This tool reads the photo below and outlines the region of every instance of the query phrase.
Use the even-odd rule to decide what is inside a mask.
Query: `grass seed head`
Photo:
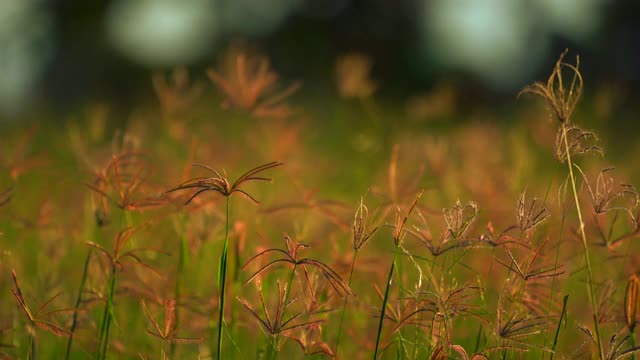
[[[233,46],[227,50],[221,66],[217,70],[209,69],[207,74],[211,81],[226,95],[227,99],[224,105],[241,109],[249,112],[258,117],[288,118],[294,111],[283,101],[300,89],[300,83],[294,83],[280,92],[273,93],[279,78],[278,74],[271,70],[269,60],[266,56],[258,54],[254,55],[238,46]]]
[[[518,200],[517,211],[518,226],[522,232],[526,232],[534,228],[550,216],[545,206],[543,201],[535,197],[527,199],[525,190],[520,196]]]
[[[568,123],[578,101],[582,94],[583,84],[583,80],[579,70],[579,57],[576,55],[576,64],[574,65],[564,62],[564,59],[568,51],[568,48],[560,56],[555,65],[553,70],[546,83],[538,82],[528,86],[521,90],[518,96],[525,94],[532,94],[540,96],[547,104],[556,118],[561,123]],[[565,76],[564,72],[569,72],[570,83],[565,83]]]
[[[633,332],[635,328],[637,320],[637,315],[639,302],[640,280],[637,275],[633,274],[628,280],[625,292],[624,305],[624,314],[626,325],[630,332]]]

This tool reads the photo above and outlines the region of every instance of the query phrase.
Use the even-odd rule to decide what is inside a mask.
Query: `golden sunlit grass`
[[[323,359],[555,359],[598,358],[610,360],[637,357],[640,257],[640,196],[630,180],[640,174],[629,158],[615,158],[616,171],[603,155],[608,133],[584,130],[582,126],[601,127],[581,111],[585,85],[578,63],[565,63],[566,52],[560,56],[547,81],[525,87],[521,93],[542,98],[554,119],[551,123],[523,105],[503,123],[485,112],[472,119],[460,119],[453,104],[456,92],[449,83],[417,104],[409,99],[410,119],[402,119],[403,106],[380,107],[372,59],[357,53],[337,59],[335,109],[307,109],[290,98],[300,83],[278,88],[280,78],[266,56],[233,46],[218,65],[199,75],[180,67],[169,74],[154,73],[149,91],[155,91],[159,102],[139,105],[124,129],[110,129],[104,104],[93,108],[86,124],[50,129],[46,125],[6,131],[0,145],[0,359],[48,358],[85,359]],[[413,119],[446,117],[451,127]],[[356,98],[362,106],[355,109],[338,97]],[[364,135],[378,146],[360,146]]]

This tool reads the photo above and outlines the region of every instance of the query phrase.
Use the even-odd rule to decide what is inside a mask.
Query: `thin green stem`
[[[31,360],[35,360],[36,358],[36,346],[35,335],[32,331],[32,333],[30,333],[30,347],[28,355],[28,359]],[[35,332],[35,329],[32,330]]]
[[[176,273],[176,277],[174,293],[174,298],[176,302],[175,315],[175,323],[179,323],[179,304],[181,293],[181,281],[184,270],[184,266],[185,260],[187,253],[187,241],[184,235],[180,235],[179,253],[177,266]],[[176,347],[174,342],[172,342],[169,347],[169,357],[172,358],[174,357]],[[182,231],[182,227],[181,225],[179,231]]]
[[[342,327],[345,314],[349,298],[349,294],[346,294],[340,319],[338,330],[337,338],[335,348],[335,353],[334,357],[337,358],[341,336],[342,331]],[[352,277],[354,270],[355,265],[358,252],[358,249],[355,249],[354,254],[352,260],[348,282],[348,286],[351,286]]]
[[[564,317],[566,316],[566,312],[568,299],[569,295],[565,295],[563,299],[563,307],[556,331],[553,344],[552,346],[550,358],[549,360],[552,360],[554,355],[558,340],[562,322]]]
[[[224,318],[225,292],[225,288],[227,269],[228,244],[229,240],[229,210],[230,206],[229,201],[230,199],[228,195],[226,198],[226,211],[225,234],[223,249],[220,261],[219,270],[218,286],[219,288],[219,317],[217,333],[217,354],[216,359],[221,360],[222,337],[222,333]]]
[[[73,336],[77,326],[78,310],[77,310],[80,306],[85,285],[87,276],[88,268],[92,254],[94,248],[89,248],[84,264],[80,285],[73,313],[72,324],[71,323],[70,334],[67,343],[65,354],[65,359],[68,360],[70,355],[73,340]]]
[[[593,309],[595,334],[599,357],[600,359],[604,358],[599,328],[598,305],[596,301],[593,283],[593,275],[588,246],[586,238],[585,225],[583,220],[577,192],[576,182],[573,170],[573,164],[571,158],[570,150],[567,137],[567,131],[565,123],[562,123],[562,136],[564,141],[567,161],[569,172],[578,218],[580,225],[580,231],[588,274],[588,290]]]
[[[106,308],[107,312],[106,323],[103,342],[102,346],[102,360],[106,359],[108,348],[110,329],[111,324],[112,320],[113,309],[113,305],[115,294],[116,273],[116,269],[115,265],[112,265],[112,268],[110,284],[107,302]]]
[[[395,248],[393,260],[390,268],[386,287],[381,310],[376,341],[376,344],[373,359],[377,359],[377,358],[384,320],[390,289],[392,282],[394,270],[396,263],[399,245],[398,241]]]

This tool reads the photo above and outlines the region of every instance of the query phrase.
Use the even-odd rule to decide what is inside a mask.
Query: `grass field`
[[[3,127],[0,144],[0,358],[265,359],[337,358],[344,359],[608,359],[633,358],[635,352],[640,263],[638,193],[631,184],[640,177],[634,158],[639,144],[620,135],[610,94],[600,93],[581,77],[575,57],[560,57],[549,78],[525,88],[506,109],[460,109],[455,85],[444,85],[403,105],[377,98],[366,57],[350,56],[338,61],[338,90],[331,99],[305,99],[305,87],[280,81],[264,57],[235,50],[220,65],[190,81],[185,70],[152,76],[156,99],[121,115],[103,103],[83,106],[70,119],[37,119],[25,125]]]

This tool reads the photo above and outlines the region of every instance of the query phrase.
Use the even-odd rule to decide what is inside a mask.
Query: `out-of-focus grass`
[[[556,330],[560,329],[555,356],[586,356],[594,350],[579,327],[592,325],[591,310],[586,298],[584,265],[574,212],[561,194],[567,167],[554,159],[556,128],[542,107],[522,99],[512,111],[467,110],[462,114],[449,105],[435,116],[416,119],[403,104],[385,103],[368,94],[352,99],[305,99],[303,91],[286,101],[292,112],[282,117],[263,116],[232,102],[229,109],[220,108],[221,96],[209,90],[183,108],[144,102],[127,114],[114,114],[103,104],[79,109],[73,119],[42,118],[33,124],[2,129],[0,150],[0,324],[0,352],[11,358],[27,358],[29,334],[35,334],[38,358],[61,358],[68,340],[30,326],[14,301],[10,271],[15,268],[24,295],[34,307],[61,291],[50,308],[74,307],[89,241],[111,249],[118,233],[128,226],[141,226],[124,250],[143,248],[131,261],[116,264],[117,278],[108,346],[108,358],[157,358],[161,353],[176,358],[206,358],[214,354],[218,317],[217,261],[221,254],[225,228],[225,199],[214,192],[204,193],[185,207],[184,197],[166,191],[194,176],[205,176],[190,163],[205,163],[226,171],[231,180],[256,164],[282,160],[286,165],[269,173],[273,184],[247,184],[246,191],[261,201],[258,206],[240,196],[232,197],[225,322],[230,333],[223,332],[224,358],[265,357],[274,339],[236,298],[242,298],[263,317],[258,281],[264,292],[264,304],[272,318],[277,311],[278,282],[290,291],[284,319],[299,313],[289,325],[303,325],[277,334],[278,358],[323,357],[333,353],[344,300],[314,267],[297,268],[291,284],[291,263],[276,263],[249,284],[247,278],[269,262],[244,264],[254,255],[271,248],[282,248],[284,234],[309,247],[300,248],[300,256],[323,262],[347,281],[353,254],[351,227],[361,196],[380,229],[358,253],[340,343],[340,357],[369,358],[373,355],[381,305],[395,246],[392,226],[397,206],[405,209],[422,189],[423,195],[406,228],[425,232],[435,243],[457,240],[467,243],[435,257],[417,237],[406,233],[398,253],[379,347],[383,358],[425,358],[446,353],[450,358],[477,353],[493,358],[548,358]],[[585,214],[587,238],[593,249],[594,283],[601,310],[604,345],[617,332],[616,342],[624,338],[624,290],[629,276],[639,271],[637,237],[633,233],[613,249],[598,245],[602,236],[618,237],[634,230],[624,211],[595,216],[583,180],[578,174],[579,195]],[[111,263],[94,252],[90,260],[73,342],[72,358],[95,358]],[[577,157],[577,162],[592,182],[601,168],[616,164],[615,184],[637,182],[639,177],[630,142],[625,151],[620,151],[611,125],[593,114],[589,95],[578,106],[574,119],[599,134],[607,157]],[[175,342],[169,351],[143,312],[143,300],[153,318],[162,320],[165,301],[173,299],[182,237],[187,245],[180,281],[175,338],[201,339],[200,344]],[[128,188],[109,183],[96,192],[96,180],[116,154],[138,154],[153,172]],[[492,247],[501,231],[517,223],[517,201],[522,192],[543,202],[550,217],[530,232],[510,231],[508,241]],[[452,208],[457,200],[477,202],[479,211],[464,234],[450,235],[451,227],[443,217],[443,208]],[[538,256],[525,273],[551,269],[551,276],[520,283],[515,268],[527,266],[534,253]],[[71,325],[71,315],[62,312],[48,319],[68,330]],[[118,196],[129,190],[136,202],[125,208],[118,207]],[[628,207],[637,216],[635,204],[620,196],[614,207]],[[596,229],[596,216],[604,230],[615,217],[617,222],[610,235]],[[563,295],[570,294],[563,323],[559,324]],[[139,174],[129,168],[124,175],[135,179]],[[447,97],[435,97],[436,101],[452,101]],[[157,206],[144,206],[151,198]]]

